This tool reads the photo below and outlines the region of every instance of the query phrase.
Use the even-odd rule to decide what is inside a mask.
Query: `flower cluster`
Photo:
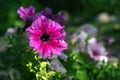
[[[18,9],[18,13],[20,16],[20,18],[27,22],[32,23],[27,27],[26,31],[30,33],[30,39],[29,37],[30,41],[29,44],[33,49],[34,50],[38,52],[40,56],[42,56],[44,58],[48,58],[52,56],[54,54],[60,55],[63,50],[67,49],[67,44],[64,40],[64,38],[66,34],[66,32],[64,30],[64,25],[63,25],[65,18],[65,14],[61,13],[62,14],[53,15],[53,13],[51,9],[50,8],[46,8],[39,13],[34,14],[34,7],[30,6],[29,8],[25,8],[21,7]],[[32,22],[29,22],[30,21]]]
[[[95,38],[97,34],[98,31],[94,26],[87,24],[84,25],[79,28],[81,29],[78,29],[78,31],[72,35],[72,40],[71,38],[72,43],[76,44],[74,48],[72,49],[78,52],[87,53],[89,53],[87,54],[91,57],[89,58],[92,58],[100,63],[103,61],[106,62],[108,61],[107,53],[108,55],[108,53],[105,48],[102,42],[97,42],[96,38]]]
[[[17,11],[18,15],[19,13],[20,18],[26,22],[26,24],[30,24],[28,25],[27,26],[27,27],[31,25],[34,20],[35,20],[42,15],[43,15],[47,18],[51,19],[57,22],[62,26],[65,24],[66,14],[63,12],[62,12],[58,14],[53,14],[53,12],[50,8],[46,8],[39,12],[35,14],[35,10],[33,6],[29,6],[28,8],[20,7]]]

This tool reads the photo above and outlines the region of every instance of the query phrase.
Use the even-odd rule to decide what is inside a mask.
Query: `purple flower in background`
[[[111,37],[103,37],[103,41],[110,45],[111,44],[114,42],[115,42],[115,38]]]
[[[51,9],[50,8],[46,8],[44,9],[40,12],[35,14],[35,17],[34,15],[33,20],[35,20],[42,15],[43,15],[48,18],[51,19],[53,13]]]
[[[49,8],[47,8],[43,9],[40,13],[38,13],[34,16],[34,20],[38,18],[38,16],[44,15],[44,16],[57,22],[61,25],[63,26],[65,24],[66,14],[63,12],[60,13],[55,15],[54,13],[53,15],[53,11]]]
[[[44,9],[39,13],[41,14],[45,16],[46,16],[46,17],[51,19],[53,15],[53,13],[51,9],[50,8],[46,8]]]
[[[98,32],[98,29],[96,28],[97,27],[91,24],[83,24],[82,26],[81,24],[79,31],[78,29],[78,33],[80,31],[84,31],[92,35],[92,36],[96,36]]]
[[[35,10],[33,6],[29,6],[28,8],[20,7],[17,11],[17,12],[22,20],[27,21],[32,21],[32,17],[34,16]]]

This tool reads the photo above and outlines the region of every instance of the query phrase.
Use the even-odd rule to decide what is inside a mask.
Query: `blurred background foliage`
[[[16,12],[19,7],[21,6],[28,7],[30,5],[31,5],[35,6],[36,10],[36,12],[38,12],[42,9],[46,7],[48,7],[52,8],[54,12],[57,12],[61,10],[66,11],[70,17],[69,18],[67,24],[68,25],[77,25],[81,24],[85,22],[90,22],[94,20],[99,13],[104,12],[108,12],[109,14],[113,14],[119,17],[120,15],[120,5],[119,0],[0,0],[0,9],[1,7],[0,14],[0,35],[4,34],[6,30],[9,26],[10,27],[22,26],[20,25],[21,21],[18,16]]]

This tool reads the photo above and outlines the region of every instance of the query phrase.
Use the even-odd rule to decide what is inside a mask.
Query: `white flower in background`
[[[108,57],[106,56],[100,56],[100,57],[99,61],[102,62],[102,61],[107,62],[108,62]]]
[[[110,15],[108,13],[104,12],[98,15],[98,21],[100,21],[102,23],[106,23],[110,22]]]
[[[79,39],[80,42],[78,44],[80,47],[80,51],[84,52],[86,49],[86,40],[88,36],[89,35],[85,32],[83,30],[79,36],[80,41]]]
[[[88,40],[88,44],[96,43],[97,42],[95,37],[92,37],[92,38]]]
[[[102,23],[106,23],[118,21],[117,17],[114,15],[110,15],[110,14],[106,12],[102,12],[104,13],[101,13],[97,16],[97,20]]]
[[[93,59],[98,61],[101,62],[103,61],[106,62],[108,61],[108,59],[106,55],[108,54],[105,48],[102,43],[100,43],[96,42],[96,39],[94,38],[90,38],[92,39],[88,40],[88,53],[92,59],[93,57]]]
[[[71,38],[72,43],[78,42],[76,41],[79,40],[79,39],[83,41],[84,40],[87,38],[88,35],[89,34],[84,31],[82,31],[78,34],[73,34],[72,39]]]
[[[85,51],[86,43],[86,38],[88,37],[88,33],[87,33],[83,31],[82,30],[79,34],[74,36],[71,41],[73,41],[71,42],[76,44],[76,45],[73,49],[73,50],[79,52],[80,51],[84,52],[82,51]]]
[[[11,28],[11,27],[7,29],[6,34],[7,35],[11,35],[15,33],[16,32],[15,28]]]
[[[85,40],[87,37],[88,35],[89,34],[83,31],[81,31],[80,35],[77,36],[82,40]]]

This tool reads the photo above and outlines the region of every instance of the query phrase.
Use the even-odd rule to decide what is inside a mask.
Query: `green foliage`
[[[32,59],[35,59],[35,61],[32,61],[31,59],[26,65],[29,69],[29,71],[35,74],[36,78],[36,80],[51,80],[49,79],[59,76],[57,75],[61,75],[61,73],[53,71],[48,71],[49,67],[48,68],[49,62],[50,61],[43,61],[41,57],[40,59],[40,55],[39,57],[36,53],[34,56],[33,54],[34,58]],[[36,65],[35,62],[36,60],[37,63]]]
[[[85,53],[80,53],[74,52],[69,54],[69,58],[67,64],[65,63],[64,62],[64,66],[67,67],[68,73],[69,74],[74,78],[72,79],[79,80],[112,80],[110,79],[115,80],[119,80],[120,72],[120,64],[119,64],[116,66],[112,65],[114,64],[110,62],[107,63],[103,62],[102,64],[98,64],[98,62],[93,60],[94,59],[90,59],[88,55]],[[72,66],[69,66],[70,65]]]
[[[66,80],[68,76],[71,76],[73,80],[111,80],[109,79],[115,80],[119,80],[120,72],[120,65],[118,62],[116,66],[112,63],[110,62],[106,63],[104,62],[101,64],[100,64],[96,61],[95,61],[89,57],[87,53],[80,53],[73,51],[72,52],[72,47],[73,47],[71,43],[69,45],[69,49],[65,51],[66,55],[68,55],[67,63],[61,60],[60,60],[64,67],[66,68],[67,72],[68,73],[62,74],[60,73],[62,72],[53,71],[51,70],[49,66],[50,66],[50,60],[46,59],[46,60],[39,56],[38,53],[35,52],[31,50],[28,46],[28,42],[24,42],[24,38],[22,33],[18,34],[17,34],[8,37],[9,47],[8,45],[6,52],[5,50],[4,55],[1,55],[3,60],[4,67],[0,67],[2,71],[3,69],[6,70],[7,70],[11,68],[15,68],[21,71],[22,73],[20,80]]]
[[[49,60],[45,60],[41,58],[38,54],[38,53],[35,52],[31,50],[28,46],[28,42],[24,42],[23,38],[24,40],[24,38],[22,33],[18,34],[15,34],[11,36],[7,36],[9,37],[7,38],[9,46],[8,46],[6,51],[4,55],[6,55],[4,56],[8,58],[3,58],[4,62],[2,63],[6,65],[4,66],[7,67],[8,65],[8,68],[11,64],[13,65],[9,68],[15,68],[21,71],[22,73],[21,80],[35,80],[33,79],[38,80],[50,80],[51,78],[54,79],[54,78],[61,79],[66,78],[60,73],[62,72],[51,71],[49,66],[50,64]],[[1,56],[3,56],[2,54]],[[12,55],[12,59],[11,57]]]

